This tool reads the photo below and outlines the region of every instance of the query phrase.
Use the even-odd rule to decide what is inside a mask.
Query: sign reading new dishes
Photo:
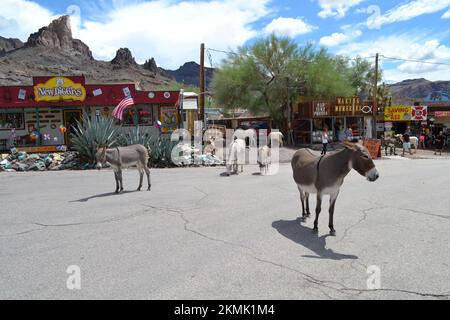
[[[412,107],[410,106],[393,106],[391,107],[385,107],[384,112],[384,120],[387,121],[411,121],[412,119]]]
[[[76,83],[70,79],[66,77],[54,77],[49,79],[44,83],[35,84],[34,89],[35,101],[39,102],[42,101],[48,102],[69,101],[84,101],[86,97],[86,91],[83,85],[79,83]]]

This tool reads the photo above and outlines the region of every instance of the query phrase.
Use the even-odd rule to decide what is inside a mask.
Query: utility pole
[[[292,124],[292,114],[290,97],[289,86],[289,78],[286,78],[287,82],[286,85],[287,83],[287,116],[288,128],[287,133],[288,137],[288,145],[293,145],[293,141]]]
[[[200,52],[200,87],[199,106],[198,119],[202,121],[203,124],[204,122],[204,117],[205,97],[205,88],[204,67],[204,56],[205,48],[204,43],[201,43]]]
[[[378,113],[377,98],[377,93],[378,87],[377,89],[378,75],[378,67],[379,55],[380,54],[376,53],[375,60],[375,66],[374,79],[373,98],[373,118],[372,133],[372,137],[376,139],[376,117]]]

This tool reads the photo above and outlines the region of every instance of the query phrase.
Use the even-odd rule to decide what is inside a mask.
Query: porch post
[[[133,106],[135,111],[134,113],[133,120],[136,127],[138,127],[138,121],[139,123],[138,116],[137,112],[138,112],[136,105]]]
[[[39,136],[36,140],[36,146],[39,146],[40,144],[41,135],[40,134],[40,122],[39,111],[38,107],[35,108],[36,116],[36,129],[38,133],[39,131]]]

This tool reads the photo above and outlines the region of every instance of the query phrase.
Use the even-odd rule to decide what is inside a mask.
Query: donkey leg
[[[115,193],[118,193],[119,191],[119,181],[118,174],[115,170],[114,172],[115,180],[116,184],[116,188]]]
[[[122,171],[120,168],[117,173],[120,187],[119,193],[121,193],[123,190],[123,186]]]
[[[309,193],[305,193],[306,203],[306,217],[309,218],[310,216],[309,201]]]
[[[314,226],[313,233],[318,233],[318,221],[319,215],[321,211],[321,209],[322,195],[318,193],[317,196],[316,212],[316,216],[314,222]]]
[[[151,184],[150,173],[150,169],[146,166],[144,166],[144,169],[147,176],[148,184],[148,189],[146,190],[150,191],[151,189]]]
[[[339,193],[339,189],[336,193],[330,195],[329,215],[329,221],[330,235],[335,236],[336,234],[336,232],[334,228],[334,220],[333,222],[335,204],[337,197]]]
[[[302,214],[301,221],[304,222],[306,221],[305,204],[305,194],[300,188],[299,186],[298,189],[300,194],[300,198],[302,206]]]
[[[137,191],[140,191],[142,186],[143,178],[144,171],[142,167],[138,167],[139,174],[140,176],[139,185],[137,189]]]

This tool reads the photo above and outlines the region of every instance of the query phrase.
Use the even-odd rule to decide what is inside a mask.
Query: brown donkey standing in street
[[[291,162],[293,173],[293,177],[298,187],[302,205],[302,221],[304,221],[310,216],[309,207],[309,193],[317,193],[316,216],[314,222],[314,233],[318,233],[318,219],[321,209],[322,197],[325,195],[330,195],[329,217],[329,226],[331,236],[336,234],[333,223],[333,218],[335,203],[341,187],[345,178],[352,168],[365,177],[370,181],[378,180],[379,174],[374,164],[368,151],[364,146],[354,143],[344,142],[344,149],[340,151],[322,156],[314,155],[310,149],[301,149],[295,152]],[[306,212],[305,209],[305,201],[306,203]]]
[[[122,169],[127,168],[132,166],[136,166],[140,174],[140,181],[137,190],[140,191],[143,181],[143,174],[146,173],[148,182],[148,190],[151,190],[150,174],[150,170],[147,165],[149,157],[147,148],[140,144],[111,148],[102,147],[97,149],[96,157],[97,163],[96,168],[101,169],[107,161],[113,168],[116,182],[116,188],[115,192],[118,193],[123,191],[122,173]]]

